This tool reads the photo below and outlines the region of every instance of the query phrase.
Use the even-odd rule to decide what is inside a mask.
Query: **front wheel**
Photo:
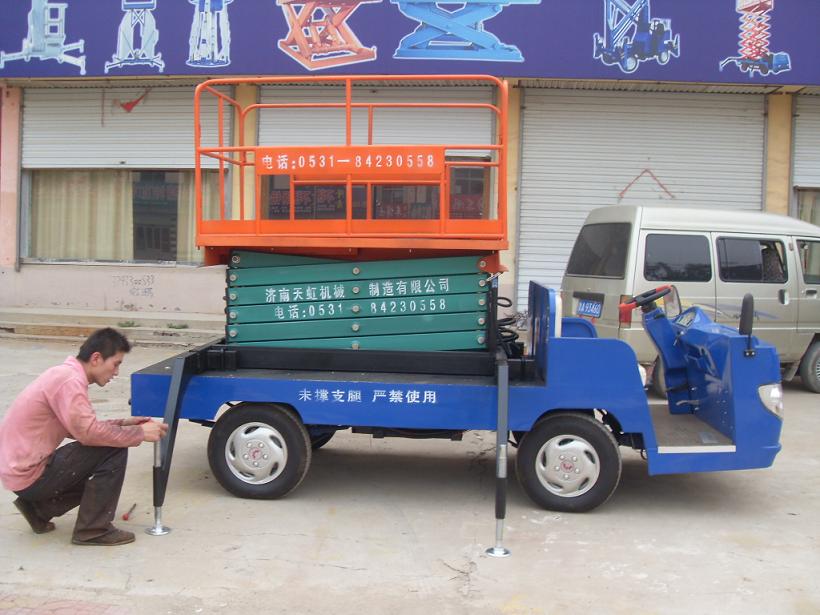
[[[810,391],[816,393],[820,393],[820,341],[815,341],[809,348],[801,361],[800,374],[803,385]]]
[[[284,496],[299,485],[307,473],[311,459],[311,442],[307,431],[299,418],[292,410],[278,405],[254,404],[240,404],[222,416],[213,428],[208,441],[208,458],[211,469],[218,482],[229,492],[239,497],[261,499],[274,499]]]
[[[531,431],[526,433],[518,449],[516,461],[516,470],[519,481],[527,494],[535,503],[546,509],[564,512],[586,512],[602,504],[611,496],[618,484],[621,473],[621,460],[617,443],[612,435],[604,425],[590,416],[579,414],[563,413],[547,417],[538,422]]]

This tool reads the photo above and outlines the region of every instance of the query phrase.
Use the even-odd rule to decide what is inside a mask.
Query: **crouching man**
[[[14,503],[35,533],[46,533],[56,528],[50,520],[80,506],[72,537],[73,544],[110,546],[134,542],[135,534],[113,527],[112,522],[115,515],[126,469],[128,447],[160,440],[167,432],[167,425],[148,418],[132,418],[99,421],[89,401],[88,388],[92,383],[102,387],[117,375],[125,354],[132,348],[127,339],[114,329],[106,328],[93,332],[81,347],[76,357],[69,357],[63,364],[50,368],[25,388],[13,402],[0,425],[0,478],[4,487],[16,493],[18,498]],[[76,441],[58,447],[66,437]]]

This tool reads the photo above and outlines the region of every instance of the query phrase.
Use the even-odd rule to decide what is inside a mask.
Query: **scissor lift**
[[[524,58],[517,46],[502,43],[497,36],[485,30],[484,22],[498,15],[505,7],[515,4],[540,4],[540,0],[466,0],[456,5],[460,8],[451,9],[453,3],[427,0],[391,0],[404,15],[419,22],[418,28],[402,39],[394,54],[393,58],[418,59],[476,60],[523,62]]]
[[[365,260],[465,254],[487,255],[506,248],[506,83],[489,76],[439,75],[435,76],[278,77],[210,80],[198,86],[195,97],[197,217],[197,244],[206,248],[206,263],[227,263],[231,249],[253,249]],[[494,137],[479,136],[473,143],[387,144],[377,139],[385,112],[405,109],[426,115],[446,110],[489,113],[497,129]],[[336,110],[344,135],[344,145],[300,146],[245,145],[244,137],[251,114],[280,113],[295,109]],[[374,86],[420,84],[448,84],[488,85],[503,91],[496,104],[477,102],[376,102],[366,96]],[[241,104],[218,87],[245,84],[274,85],[283,83],[335,85],[338,96],[336,102],[308,103],[293,102]],[[485,169],[492,180],[485,182],[486,211],[467,219],[451,209],[451,172],[462,167]],[[434,191],[438,195],[436,203],[409,203],[404,216],[388,211],[374,196],[391,187]],[[304,216],[298,202],[306,190],[327,189],[343,195],[343,204],[328,213]],[[218,161],[220,203],[215,216],[203,216],[202,177],[204,161]],[[216,97],[220,121],[216,146],[203,147],[200,108],[204,97]],[[232,107],[239,137],[235,143],[227,142],[222,119]],[[274,212],[268,197],[274,184],[286,186],[276,194],[285,197]]]
[[[29,61],[33,58],[43,60],[53,59],[60,63],[68,63],[79,67],[81,76],[86,74],[84,55],[77,56],[69,55],[70,51],[78,51],[83,55],[84,47],[84,40],[80,40],[74,43],[66,44],[65,21],[65,14],[68,4],[64,3],[50,2],[46,0],[32,0],[31,8],[28,14],[28,29],[27,36],[22,41],[22,51],[8,54],[0,50],[0,70],[4,67],[5,62],[20,60]]]
[[[785,52],[772,53],[769,48],[770,34],[770,13],[774,7],[774,0],[737,0],[736,9],[740,16],[739,56],[726,57],[719,65],[721,71],[729,64],[735,64],[741,72],[748,73],[749,77],[753,77],[756,72],[764,76],[770,73],[775,74],[791,70],[790,55]]]
[[[645,452],[651,474],[767,467],[779,450],[782,404],[776,351],[752,338],[715,325],[696,307],[670,323],[654,302],[672,291],[668,286],[642,294],[620,309],[642,308],[644,324],[663,357],[670,399],[668,418],[653,417],[630,348],[621,340],[597,339],[593,325],[579,319],[562,319],[559,294],[531,281],[529,294],[530,340],[526,354],[497,317],[497,251],[506,247],[506,84],[491,76],[437,76],[408,78],[427,87],[462,80],[497,87],[497,103],[379,102],[357,95],[379,84],[407,81],[408,77],[294,77],[212,80],[197,87],[195,102],[196,183],[199,244],[221,251],[244,246],[254,250],[234,250],[227,273],[227,339],[145,368],[132,376],[132,413],[144,416],[164,416],[169,435],[154,447],[154,535],[168,533],[161,517],[178,422],[186,418],[212,428],[207,451],[213,474],[225,489],[243,498],[281,498],[302,482],[314,451],[328,443],[336,431],[350,430],[379,437],[445,438],[459,441],[466,430],[496,430],[496,540],[487,555],[508,556],[503,544],[509,435],[515,437],[517,474],[525,491],[540,507],[578,513],[602,504],[615,491],[621,472],[620,445]],[[430,298],[422,277],[431,277],[429,292],[441,294],[415,322],[433,323],[432,311],[459,313],[486,309],[488,343],[475,348],[449,350],[427,344],[390,350],[365,346],[247,345],[243,328],[281,308],[295,321],[272,324],[327,330],[353,314],[352,328],[387,325],[383,320],[404,318],[394,306]],[[496,133],[489,143],[378,144],[374,124],[384,109],[485,110],[496,118]],[[343,146],[245,145],[242,140],[249,114],[296,108],[341,110],[345,126]],[[466,219],[451,214],[448,170],[467,163],[449,159],[448,152],[489,152],[489,158],[470,163],[497,172],[497,215]],[[340,84],[345,95],[339,103],[238,103],[219,86],[294,82]],[[442,195],[434,215],[380,218],[373,194],[378,186],[436,187]],[[334,186],[346,195],[337,216],[300,216],[297,192],[310,186]],[[217,161],[221,196],[216,219],[203,220],[202,159]],[[215,146],[203,147],[199,108],[204,95],[217,97],[218,138]],[[261,185],[277,176],[288,196],[274,217],[262,217]],[[239,145],[224,143],[225,106],[234,107]],[[319,255],[331,248],[355,255],[361,263],[321,261]],[[246,213],[244,171],[251,172],[256,188]],[[228,182],[240,193],[238,209],[225,199]],[[750,324],[754,305],[744,300],[742,321]],[[455,257],[410,260],[425,251]],[[358,128],[366,115],[366,140],[354,130],[354,110]],[[413,326],[408,335],[424,339],[426,328]],[[324,296],[315,281],[334,281]],[[335,136],[324,126],[328,143]],[[378,251],[383,260],[367,259]]]
[[[278,0],[289,25],[289,31],[286,37],[278,41],[279,48],[309,70],[314,70],[374,60],[378,54],[376,48],[364,46],[347,23],[348,19],[361,4],[378,2],[382,0]]]

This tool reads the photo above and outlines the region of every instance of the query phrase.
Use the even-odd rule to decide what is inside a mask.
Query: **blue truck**
[[[330,108],[343,110],[345,146],[295,147],[222,143],[200,146],[199,97],[206,93],[235,108],[240,121],[252,112],[288,113],[293,103],[240,104],[215,86],[235,85],[238,80],[210,80],[196,88],[198,239],[212,263],[226,263],[226,337],[132,374],[132,414],[164,418],[170,433],[154,448],[154,533],[163,534],[161,514],[180,419],[209,426],[208,459],[215,478],[229,492],[239,497],[269,499],[286,496],[306,478],[313,454],[342,430],[382,437],[460,439],[469,430],[496,431],[497,544],[493,555],[501,555],[509,444],[516,446],[515,469],[523,489],[536,504],[555,511],[586,512],[604,503],[619,484],[622,446],[642,452],[651,474],[759,468],[770,466],[780,447],[782,399],[776,350],[751,336],[751,304],[741,332],[715,324],[697,307],[669,317],[657,302],[674,291],[667,286],[636,297],[619,309],[640,310],[664,364],[669,400],[650,405],[632,348],[619,340],[598,338],[590,320],[561,317],[560,294],[532,281],[529,290],[529,340],[519,343],[510,318],[499,318],[499,309],[512,304],[499,295],[500,251],[506,249],[506,132],[507,84],[489,76],[436,76],[413,77],[417,81],[482,80],[497,88],[497,104],[407,102],[405,112],[488,112],[499,128],[492,143],[440,144],[435,134],[422,136],[422,145],[377,144],[372,123],[402,104],[366,99],[375,76],[321,78],[343,82],[343,100]],[[232,218],[220,206],[213,221],[203,216],[200,158],[235,167],[241,189],[243,172],[253,173],[260,192]],[[460,167],[498,175],[469,211],[450,184]],[[364,109],[370,117],[365,145],[356,145],[354,112]],[[447,158],[449,150],[487,151],[480,159]],[[244,211],[255,211],[255,219],[241,219]]]
[[[649,474],[662,474],[762,468],[770,466],[779,451],[783,407],[776,350],[752,336],[748,323],[737,330],[716,324],[696,306],[668,319],[656,299],[671,291],[668,287],[645,293],[620,309],[642,309],[646,327],[664,360],[669,397],[658,405],[649,403],[631,347],[618,340],[597,338],[589,320],[560,317],[559,296],[552,290],[531,282],[529,307],[531,339],[524,353],[512,351],[502,339],[481,351],[432,352],[233,347],[220,343],[187,352],[132,374],[132,414],[165,418],[171,427],[155,458],[155,503],[158,526],[179,418],[212,427],[207,446],[209,463],[216,479],[229,492],[239,497],[268,499],[283,497],[306,479],[313,451],[326,444],[338,430],[350,430],[379,437],[446,438],[457,441],[468,430],[494,430],[498,432],[497,473],[501,484],[506,478],[508,436],[517,450],[514,469],[525,492],[537,505],[555,511],[586,512],[604,503],[617,488],[621,472],[621,447],[639,450],[647,461]],[[753,307],[747,304],[745,322],[750,322]],[[503,504],[496,513],[503,520]]]

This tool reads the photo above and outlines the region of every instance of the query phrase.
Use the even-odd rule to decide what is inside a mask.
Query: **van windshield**
[[[587,225],[583,227],[574,245],[567,268],[567,275],[624,279],[626,263],[631,227],[630,223],[601,223]]]

